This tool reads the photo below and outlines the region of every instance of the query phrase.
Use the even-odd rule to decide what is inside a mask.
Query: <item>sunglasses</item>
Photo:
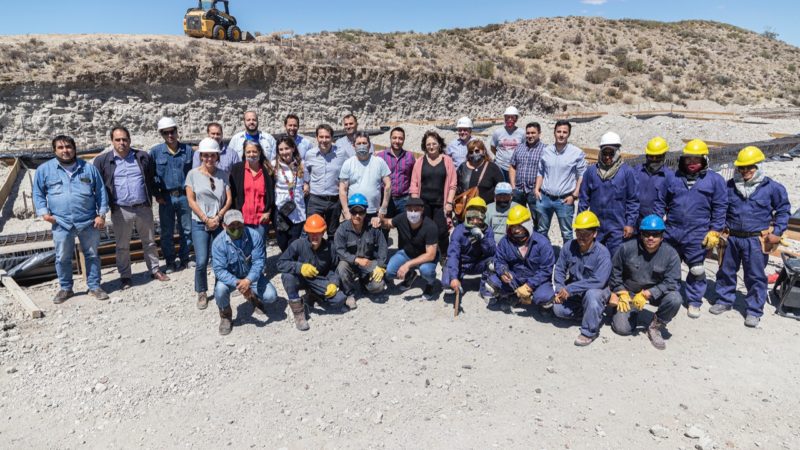
[[[366,210],[359,208],[357,209],[350,209],[350,214],[352,215],[365,216],[366,214]]]
[[[664,232],[646,231],[641,231],[640,233],[643,238],[658,238],[662,237],[663,233]]]
[[[758,168],[754,165],[751,165],[747,166],[743,166],[737,167],[737,170],[740,172],[745,172],[753,170],[755,170]]]
[[[468,153],[470,154],[483,154],[483,151],[481,150],[475,150],[477,151],[472,151]]]
[[[177,129],[170,129],[168,130],[162,130],[161,133],[163,135],[172,135],[177,134]]]

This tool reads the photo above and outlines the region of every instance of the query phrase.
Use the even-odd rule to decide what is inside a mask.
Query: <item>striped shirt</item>
[[[539,162],[545,145],[539,140],[531,147],[526,141],[520,144],[515,150],[511,157],[510,164],[515,170],[515,188],[522,190],[524,192],[529,193],[534,191],[536,179],[539,171]]]
[[[395,156],[391,149],[388,149],[376,155],[385,161],[389,168],[391,181],[391,191],[392,197],[400,197],[408,195],[411,181],[411,175],[415,161],[416,161],[412,153],[402,149],[399,157]]]

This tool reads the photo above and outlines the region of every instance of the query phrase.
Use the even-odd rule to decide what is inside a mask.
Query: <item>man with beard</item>
[[[305,155],[313,146],[311,140],[302,135],[299,134],[300,120],[296,114],[290,113],[285,117],[284,124],[286,134],[295,141],[301,159],[305,157]]]
[[[347,156],[351,156],[355,155],[355,144],[356,134],[358,131],[358,125],[357,118],[352,114],[348,114],[343,117],[343,127],[346,135],[336,140],[334,145],[339,149],[347,154]],[[374,153],[374,148],[370,143],[370,153]]]
[[[391,185],[390,170],[384,160],[373,156],[370,150],[371,146],[369,136],[363,132],[357,132],[355,142],[355,155],[343,163],[339,176],[339,197],[345,220],[350,218],[348,203],[349,197],[357,193],[361,194],[367,199],[368,203],[366,212],[368,221],[377,214],[385,216],[388,211],[388,204],[391,194]]]
[[[536,198],[534,194],[537,176],[539,169],[539,161],[545,146],[540,140],[541,128],[540,124],[536,122],[531,122],[526,125],[525,132],[525,142],[521,143],[513,152],[510,162],[509,173],[510,183],[513,188],[513,200],[517,203],[528,206],[531,211],[535,213]]]
[[[234,150],[242,161],[245,159],[244,152],[244,142],[251,141],[259,142],[268,161],[274,161],[276,150],[276,140],[271,134],[260,131],[258,114],[254,111],[248,111],[244,113],[243,118],[245,129],[233,135],[228,145],[228,148]]]
[[[721,314],[731,309],[736,296],[737,273],[741,263],[744,273],[744,281],[747,292],[745,299],[747,306],[745,325],[752,328],[758,326],[768,296],[765,269],[770,253],[781,241],[781,235],[786,231],[790,214],[790,206],[786,188],[765,175],[763,166],[759,166],[766,158],[758,147],[748,146],[740,151],[734,163],[736,170],[733,179],[727,182],[727,226],[729,235],[722,262],[716,277],[716,291],[719,299],[710,309],[711,314]]]
[[[72,257],[74,253],[75,237],[78,237],[87,267],[87,285],[90,293],[98,300],[108,300],[108,296],[100,287],[101,278],[98,248],[100,237],[99,230],[105,227],[105,215],[108,211],[108,200],[101,174],[94,166],[76,157],[76,148],[74,138],[60,134],[51,141],[55,157],[37,168],[33,184],[33,199],[36,215],[52,225],[52,232],[56,256],[55,265],[60,288],[53,299],[53,303],[60,304],[73,296]]]
[[[207,123],[206,129],[207,131],[207,137],[214,139],[218,144],[220,149],[219,158],[217,164],[217,168],[229,173],[234,165],[242,161],[239,155],[228,146],[224,144],[223,137],[223,128],[221,124],[215,122]],[[192,169],[201,166],[200,156],[200,152],[194,152]]]
[[[666,153],[669,148],[668,144],[664,138],[656,137],[648,141],[645,151],[646,162],[642,164],[634,170],[637,177],[638,187],[639,213],[637,224],[645,217],[654,213],[654,208],[656,200],[663,194],[667,184],[674,176],[674,171],[665,165]]]
[[[503,182],[496,185],[495,190],[495,202],[488,204],[486,213],[485,222],[493,231],[495,242],[499,243],[502,238],[505,237],[507,225],[507,219],[510,209],[520,204],[512,201],[512,188],[509,183]]]
[[[666,240],[677,252],[690,269],[686,279],[686,294],[688,306],[688,317],[693,318],[700,318],[702,301],[707,285],[704,264],[706,251],[718,246],[720,242],[720,234],[724,229],[728,197],[725,181],[720,175],[708,169],[708,147],[702,140],[694,139],[687,143],[679,160],[679,166],[675,176],[667,185],[663,196],[656,202],[654,214],[660,217],[666,212]]]
[[[600,223],[597,239],[608,249],[611,256],[622,243],[633,236],[639,212],[639,204],[635,173],[631,167],[623,163],[620,150],[621,146],[620,136],[613,132],[607,132],[601,137],[600,148],[600,158],[597,164],[588,167],[582,181],[578,208],[579,212],[590,210],[598,216]]]
[[[482,275],[483,280],[487,277],[490,265],[494,258],[496,249],[493,230],[487,226],[485,221],[486,203],[481,197],[474,197],[467,203],[464,223],[458,224],[452,233],[448,250],[447,261],[442,274],[442,286],[456,292],[463,292],[461,281],[464,275]]]
[[[376,155],[385,161],[390,171],[391,194],[387,206],[387,212],[385,217],[391,218],[405,212],[405,206],[409,196],[411,177],[415,161],[414,154],[404,149],[405,135],[405,130],[400,127],[395,127],[390,132],[390,148]],[[389,242],[389,234],[388,230],[383,230],[387,243]]]

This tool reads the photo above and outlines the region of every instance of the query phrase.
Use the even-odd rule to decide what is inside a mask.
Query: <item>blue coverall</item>
[[[580,334],[592,338],[597,336],[601,325],[603,312],[610,295],[607,285],[612,269],[611,257],[607,248],[600,243],[596,241],[586,253],[581,253],[577,240],[570,240],[562,247],[559,257],[554,269],[554,282],[555,292],[559,292],[562,288],[567,290],[569,297],[560,304],[555,304],[553,310],[556,316],[562,318],[581,318]]]
[[[496,295],[508,297],[514,295],[514,291],[524,282],[533,290],[533,303],[538,305],[549,302],[554,295],[551,279],[555,259],[552,247],[546,237],[534,231],[527,242],[528,249],[525,255],[521,254],[519,248],[505,237],[498,243],[495,256],[495,273],[490,274],[481,284],[481,294],[485,299],[493,296],[485,286],[489,283],[494,289]],[[513,278],[509,284],[503,282],[499,276],[509,271]]]
[[[736,188],[733,180],[729,180],[727,184],[728,207],[727,212],[727,225],[731,233],[716,280],[716,289],[718,296],[718,302],[724,305],[732,305],[735,299],[737,280],[737,274],[740,262],[743,268],[745,285],[747,292],[745,299],[747,304],[747,315],[761,317],[767,298],[767,278],[765,271],[769,255],[763,253],[759,236],[761,231],[769,229],[771,222],[774,227],[772,233],[779,236],[786,231],[790,214],[790,206],[786,189],[780,184],[766,177],[746,200]]]
[[[623,227],[629,226],[635,229],[639,213],[639,203],[637,187],[636,174],[630,166],[623,164],[612,178],[604,181],[600,176],[596,165],[590,166],[584,175],[580,190],[578,212],[590,210],[596,214],[600,222],[600,226],[596,240],[603,244],[612,256],[623,241]]]
[[[727,207],[727,193],[724,178],[711,170],[704,170],[690,189],[687,181],[680,171],[667,184],[663,197],[659,197],[655,204],[654,214],[662,216],[666,213],[666,231],[665,240],[678,251],[679,255],[691,270],[686,279],[686,295],[688,306],[701,307],[707,284],[704,270],[699,276],[691,272],[692,267],[702,268],[707,250],[701,245],[708,231],[722,232],[725,225],[725,218]]]
[[[656,173],[652,174],[645,168],[646,164],[642,164],[635,169],[638,186],[639,212],[638,225],[644,217],[654,214],[655,204],[658,197],[662,196],[666,188],[667,184],[675,175],[673,170],[663,165]]]
[[[458,224],[452,232],[447,254],[447,263],[442,272],[442,286],[449,287],[452,279],[461,279],[464,274],[483,274],[482,280],[486,280],[488,264],[495,256],[496,248],[493,230],[487,226],[485,230],[483,239],[479,241],[471,237],[471,229],[462,224]]]

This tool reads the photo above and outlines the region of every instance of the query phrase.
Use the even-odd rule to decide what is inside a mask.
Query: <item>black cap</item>
[[[419,206],[424,207],[425,205],[424,201],[420,198],[417,198],[413,197],[408,199],[405,206],[407,207],[412,206]]]

